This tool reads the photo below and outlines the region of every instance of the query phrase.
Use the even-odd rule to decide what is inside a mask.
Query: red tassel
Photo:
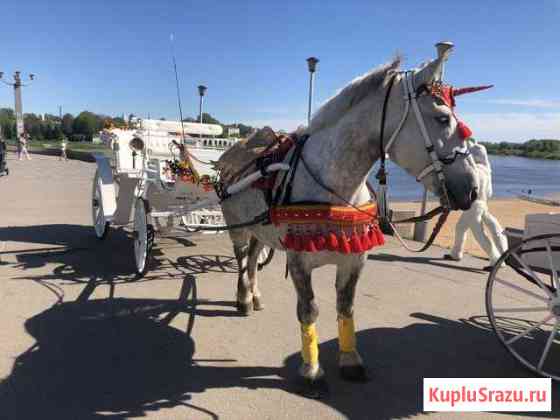
[[[467,139],[471,137],[473,133],[467,125],[461,121],[459,121],[457,125],[457,129],[459,133],[459,135],[463,140]]]
[[[297,234],[294,234],[294,238],[293,245],[292,249],[295,251],[300,252],[304,250],[304,246],[301,235]]]
[[[327,243],[326,244],[326,248],[330,251],[337,251],[339,246],[337,237],[333,232],[329,232],[328,237]]]
[[[351,248],[349,240],[344,231],[342,231],[342,234],[339,239],[339,251],[343,253],[344,254],[348,254],[351,252]]]
[[[369,250],[373,247],[367,233],[367,231],[365,231],[361,236],[360,241],[361,239],[362,246],[364,251],[368,251]]]
[[[351,245],[351,249],[353,253],[362,253],[364,252],[364,248],[362,243],[361,242],[359,235],[354,231],[351,237],[350,241]]]
[[[374,229],[377,240],[377,244],[379,245],[383,245],[385,242],[384,236],[379,227],[380,226],[375,226]]]
[[[317,252],[317,250],[314,243],[313,238],[311,235],[307,234],[303,236],[303,238],[304,250],[308,252]]]
[[[317,251],[321,251],[325,249],[326,249],[327,242],[325,237],[320,233],[317,234],[313,236],[315,237],[313,239],[315,247]]]
[[[293,249],[294,245],[294,235],[290,232],[286,234],[284,241],[284,245],[286,249]]]
[[[368,233],[368,235],[370,242],[372,248],[379,245],[378,238],[375,231],[375,227],[374,226],[370,226]]]

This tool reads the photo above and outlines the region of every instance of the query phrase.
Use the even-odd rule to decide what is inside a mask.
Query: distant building
[[[239,137],[240,133],[240,129],[237,127],[227,127],[227,136],[230,137]]]

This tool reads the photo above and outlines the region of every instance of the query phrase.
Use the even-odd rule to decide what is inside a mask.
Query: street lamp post
[[[13,77],[13,83],[3,80],[4,73],[0,71],[0,81],[14,88],[14,99],[15,103],[14,110],[16,118],[16,124],[17,138],[19,138],[24,131],[24,126],[22,106],[21,87],[29,85],[29,83],[25,84],[22,83],[21,75],[21,71],[15,71]],[[35,75],[33,74],[29,74],[29,82],[34,81]]]
[[[202,115],[203,109],[203,98],[207,90],[207,87],[203,85],[199,85],[198,87],[199,97],[200,95],[199,108],[199,123],[202,124],[203,122],[203,113]]]
[[[308,68],[310,75],[309,84],[309,88],[308,111],[308,115],[307,120],[309,125],[311,118],[313,92],[314,74],[316,70],[316,66],[319,61],[316,57],[307,57]]]

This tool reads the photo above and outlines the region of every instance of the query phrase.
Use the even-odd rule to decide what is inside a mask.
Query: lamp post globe
[[[308,64],[308,69],[310,73],[314,73],[316,70],[316,66],[319,61],[319,59],[315,57],[310,57],[306,60]]]
[[[200,95],[199,108],[199,123],[203,124],[203,98],[207,90],[207,87],[204,85],[199,85],[198,87],[199,97]]]
[[[320,62],[318,58],[312,56],[306,59],[308,65],[309,75],[309,86],[308,109],[308,116],[307,114],[308,125],[310,124],[311,118],[313,95],[314,74],[316,70],[317,63]]]

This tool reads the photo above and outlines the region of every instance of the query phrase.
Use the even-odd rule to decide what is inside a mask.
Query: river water
[[[533,195],[540,197],[554,195],[558,197],[560,193],[560,161],[533,159],[504,156],[489,156],[491,162],[493,174],[493,198],[500,198],[514,197],[518,193],[531,189]],[[389,180],[389,195],[392,200],[401,201],[419,201],[422,197],[423,188],[410,176],[392,162],[388,162]],[[376,165],[369,179],[376,186],[374,175],[377,169]]]

